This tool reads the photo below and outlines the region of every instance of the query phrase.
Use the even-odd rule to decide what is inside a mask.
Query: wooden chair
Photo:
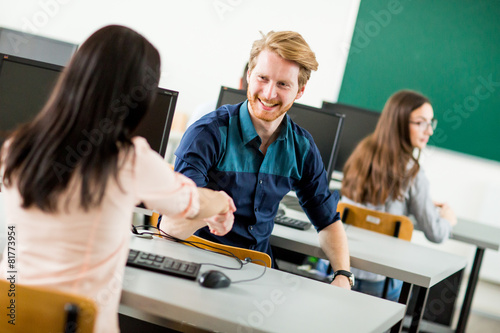
[[[228,251],[232,253],[241,260],[245,260],[246,258],[250,258],[255,263],[263,266],[272,267],[272,262],[271,257],[266,253],[238,247],[230,246],[218,243],[213,242],[197,236],[193,235],[185,240],[192,242],[196,242],[196,244],[192,244],[186,243],[186,245],[203,248],[209,250],[223,254],[227,255]],[[157,223],[159,215],[157,213],[153,213],[150,220],[152,226],[157,226]]]
[[[266,253],[243,248],[231,246],[213,242],[197,236],[193,235],[185,240],[192,242],[196,242],[196,244],[191,244],[187,243],[187,245],[195,247],[199,247],[219,253],[227,255],[227,251],[232,253],[241,260],[245,260],[246,258],[250,258],[255,263],[263,266],[272,267],[272,262],[271,257]]]
[[[12,284],[7,280],[0,280],[0,304],[2,304],[2,320],[0,320],[0,332],[39,332],[43,333],[56,332],[68,332],[88,333],[93,332],[97,308],[93,300],[80,296],[46,288],[23,285],[16,283]],[[15,325],[8,322],[14,320]]]
[[[408,217],[400,215],[395,215],[383,212],[372,210],[358,206],[342,202],[340,202],[337,207],[338,212],[340,213],[342,222],[358,227],[402,239],[407,241],[411,241],[412,235],[414,228],[413,224]],[[386,278],[382,297],[386,299],[390,280],[390,278]]]

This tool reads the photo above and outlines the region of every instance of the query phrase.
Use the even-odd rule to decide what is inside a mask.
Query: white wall
[[[500,162],[492,161],[434,147],[428,147],[421,157],[422,165],[431,183],[431,194],[434,200],[448,202],[452,207],[458,217],[500,227]],[[500,283],[500,252],[486,250],[480,274],[481,278]],[[436,247],[455,253],[465,255],[470,259],[474,256],[475,247],[458,242],[449,241]],[[414,241],[427,245],[433,246],[422,237],[417,235]]]
[[[300,102],[319,107],[322,101],[335,99],[339,91],[347,54],[345,48],[350,42],[360,0],[349,1],[341,0],[315,0],[307,2],[296,0],[287,1],[241,0],[191,0],[187,1],[157,0],[134,1],[130,0],[85,1],[67,0],[25,0],[16,2],[0,0],[0,25],[80,44],[95,30],[107,24],[123,24],[135,29],[147,37],[160,51],[163,64],[160,86],[180,92],[176,111],[190,114],[198,104],[217,99],[221,84],[237,88],[244,65],[248,59],[252,42],[260,37],[259,31],[266,33],[271,30],[294,30],[301,33],[315,52],[321,69],[313,74],[305,93]]]
[[[323,100],[336,101],[343,75],[347,55],[345,50],[351,39],[360,0],[347,1],[343,0],[269,0],[190,0],[186,1],[154,0],[133,1],[129,0],[86,1],[66,0],[32,0],[14,1],[0,0],[0,25],[11,28],[80,44],[95,30],[107,24],[123,24],[135,29],[145,35],[161,52],[163,65],[160,86],[180,92],[176,112],[191,113],[199,104],[216,99],[221,85],[237,87],[243,67],[248,58],[252,42],[260,36],[258,31],[281,30],[295,30],[302,34],[316,53],[320,65],[318,72],[314,73],[300,102],[318,107]],[[456,211],[458,216],[500,226],[500,163],[480,159],[435,148],[425,152],[423,164],[431,181],[433,198],[449,202]],[[500,282],[500,256],[497,252],[487,251],[481,277]],[[438,248],[472,257],[474,248],[457,242],[450,241]],[[416,242],[427,244],[426,240],[416,235]]]

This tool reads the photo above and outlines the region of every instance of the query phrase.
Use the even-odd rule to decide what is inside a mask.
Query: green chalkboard
[[[359,11],[338,101],[344,103],[376,110],[382,110],[384,103],[391,94],[400,89],[414,89],[429,97],[433,105],[435,116],[439,122],[438,127],[430,141],[432,145],[493,160],[500,161],[500,0],[408,0],[404,1],[384,0],[361,0]]]

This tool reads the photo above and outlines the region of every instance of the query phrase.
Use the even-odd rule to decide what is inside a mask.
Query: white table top
[[[466,266],[466,258],[426,247],[392,237],[351,226],[345,225],[350,254],[351,266],[368,271],[384,275],[417,285],[429,288]],[[280,247],[297,252],[327,259],[320,247],[317,232],[313,227],[306,231],[298,230],[275,224],[271,239],[271,244]],[[286,211],[287,216],[307,221],[306,214],[288,209]]]
[[[327,284],[268,268],[263,278],[250,282],[232,283],[228,288],[218,289],[208,289],[200,286],[197,282],[129,267],[126,267],[121,303],[150,315],[185,323],[204,329],[227,332],[325,332],[333,329],[346,332],[380,332],[388,329],[403,317],[405,309],[403,305],[363,294],[338,288]],[[233,259],[157,238],[150,240],[133,237],[131,248],[196,262],[208,262],[237,267]],[[234,281],[256,277],[263,271],[263,266],[248,264],[240,272],[203,265],[201,271],[212,269],[222,270]]]
[[[495,226],[475,222],[462,218],[458,218],[458,224],[454,227],[450,238],[467,243],[472,244],[478,247],[499,251],[500,247],[500,228]]]
[[[475,222],[470,220],[458,217],[458,224],[454,227],[450,238],[482,248],[489,249],[496,251],[500,251],[500,228],[494,225]],[[341,181],[332,179],[330,183],[330,190],[341,190]],[[290,192],[288,195],[295,196],[294,192]]]

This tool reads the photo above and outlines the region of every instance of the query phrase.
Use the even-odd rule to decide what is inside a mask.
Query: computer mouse
[[[198,281],[201,285],[207,288],[221,288],[228,287],[231,283],[231,281],[228,276],[223,273],[223,272],[215,270],[211,270],[204,272],[200,277]]]

